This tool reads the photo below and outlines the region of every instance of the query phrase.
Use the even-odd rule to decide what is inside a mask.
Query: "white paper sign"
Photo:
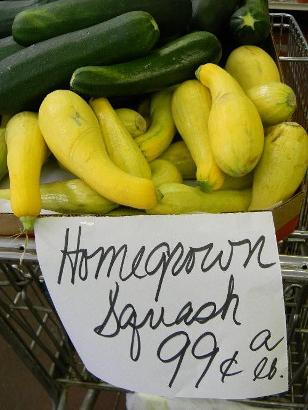
[[[40,265],[50,294],[60,317],[75,347],[88,370],[100,379],[129,390],[170,397],[239,399],[263,396],[279,393],[288,390],[288,373],[285,317],[280,266],[271,212],[211,215],[205,214],[173,216],[135,216],[118,218],[106,217],[50,217],[39,219],[35,228],[36,246]]]

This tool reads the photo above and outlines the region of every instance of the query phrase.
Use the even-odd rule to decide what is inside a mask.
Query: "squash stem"
[[[207,181],[197,181],[197,184],[203,192],[209,192],[213,191],[212,185]]]
[[[23,233],[26,233],[33,232],[35,222],[36,218],[37,217],[29,216],[22,216],[24,217],[20,217],[19,219],[22,224],[23,228]]]

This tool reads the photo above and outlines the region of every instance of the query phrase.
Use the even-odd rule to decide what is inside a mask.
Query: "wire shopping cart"
[[[30,240],[25,251],[22,240],[3,237],[0,240],[0,333],[11,346],[50,396],[55,409],[60,410],[66,408],[66,398],[68,389],[72,386],[81,386],[86,390],[81,409],[85,410],[94,408],[96,397],[104,390],[117,391],[118,399],[114,408],[120,408],[120,398],[123,392],[115,386],[110,385],[95,378],[85,368],[73,347],[56,313],[46,288],[37,260],[34,240]],[[298,228],[287,240],[279,244],[281,265],[283,276],[284,292],[287,323],[288,347],[290,370],[290,388],[286,394],[255,400],[248,400],[247,402],[268,408],[297,409],[308,409],[308,267],[307,196],[303,207]],[[296,92],[299,103],[294,119],[307,128],[308,122],[307,104],[308,88],[307,76],[308,72],[308,49],[307,44],[294,18],[287,14],[272,14],[272,32],[276,50],[284,75],[284,79]],[[23,263],[19,263],[22,255]]]

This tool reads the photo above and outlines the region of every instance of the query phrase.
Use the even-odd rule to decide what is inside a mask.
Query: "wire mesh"
[[[14,242],[13,248],[8,247],[9,239],[0,240],[0,333],[12,347],[29,368],[47,392],[57,409],[64,409],[65,405],[67,389],[73,385],[87,388],[87,393],[84,399],[83,410],[90,409],[95,403],[97,396],[96,390],[115,390],[114,387],[100,381],[88,373],[72,345],[56,313],[55,309],[47,291],[36,257],[34,249],[34,242],[30,240],[28,253],[24,254],[22,242]],[[120,397],[114,402],[120,404]],[[22,264],[19,263],[23,256]],[[115,405],[115,410],[119,405]]]
[[[284,82],[291,86],[295,93],[297,98],[297,108],[292,119],[300,124],[307,130],[308,126],[308,50],[307,41],[295,19],[292,15],[283,13],[271,13],[271,24],[274,47],[278,58]],[[308,183],[308,174],[307,172],[302,188],[305,194],[305,197],[301,211],[298,225],[298,229],[300,233],[297,237],[293,235],[288,240],[279,244],[279,249],[281,253],[303,255],[308,254],[308,199],[307,191]]]
[[[308,47],[307,42],[298,25],[294,17],[288,14],[274,13],[271,16],[271,21],[272,33],[274,37],[274,44],[285,82],[293,88],[297,96],[297,105],[298,107],[294,115],[294,120],[298,122],[307,130],[308,124],[308,84],[307,80],[308,66]]]

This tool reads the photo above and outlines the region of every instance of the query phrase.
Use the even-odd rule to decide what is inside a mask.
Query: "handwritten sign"
[[[240,399],[258,397],[282,392],[288,389],[288,373],[286,335],[281,273],[272,217],[268,212],[239,214],[162,216],[100,217],[49,217],[39,219],[35,227],[36,245],[40,265],[50,294],[60,317],[75,347],[88,370],[101,379],[124,389],[169,397],[212,398]]]

